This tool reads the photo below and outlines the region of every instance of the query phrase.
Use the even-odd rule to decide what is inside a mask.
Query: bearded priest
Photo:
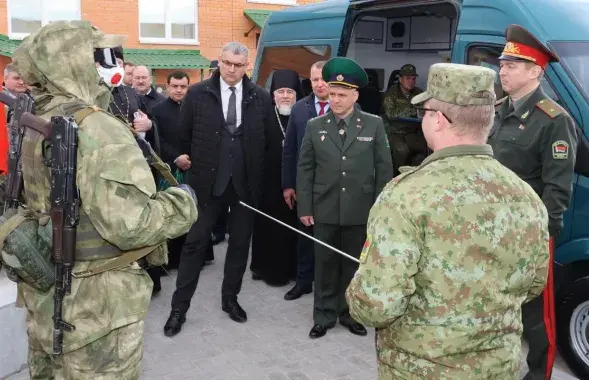
[[[266,153],[263,179],[264,189],[260,204],[260,210],[273,217],[296,228],[297,224],[297,218],[296,209],[290,209],[283,198],[281,182],[281,167],[283,143],[291,111],[296,101],[302,97],[302,90],[298,74],[292,70],[277,70],[273,74],[270,90],[273,100],[275,117],[271,118],[270,136],[267,136],[268,144],[268,149]],[[250,268],[254,279],[263,281],[271,286],[283,286],[296,277],[297,258],[297,237],[296,233],[275,222],[260,215],[256,215],[252,240],[252,258]]]

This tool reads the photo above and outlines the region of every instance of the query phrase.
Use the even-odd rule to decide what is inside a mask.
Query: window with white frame
[[[81,8],[80,4],[81,0],[7,0],[8,25],[9,37],[13,39],[22,39],[32,32],[51,22],[62,20],[79,20],[81,17]]]
[[[141,43],[191,44],[198,44],[197,25],[198,0],[139,0],[139,34]]]
[[[296,0],[245,0],[249,3],[273,4],[278,5],[282,5],[293,6],[298,5]]]

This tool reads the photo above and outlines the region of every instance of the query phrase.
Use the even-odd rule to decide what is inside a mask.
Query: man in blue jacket
[[[329,111],[328,86],[322,76],[322,70],[326,62],[318,61],[312,65],[310,75],[313,93],[300,100],[293,106],[288,124],[284,142],[282,161],[282,182],[283,194],[285,201],[291,209],[295,207],[296,197],[296,176],[299,151],[308,121]],[[298,242],[297,276],[295,286],[284,295],[285,300],[294,300],[312,292],[312,286],[314,275],[314,257],[313,240],[300,236]],[[312,236],[313,234],[312,227],[307,227],[299,222],[299,227],[301,231]]]

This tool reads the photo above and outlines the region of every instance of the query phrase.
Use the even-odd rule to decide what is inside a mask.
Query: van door
[[[455,6],[458,20],[460,17],[460,8],[464,0],[350,0],[350,5],[347,13],[342,32],[342,36],[337,56],[346,56],[352,34],[352,29],[360,14],[369,11],[386,11],[395,8],[409,8],[419,6],[424,6],[449,3]]]
[[[504,37],[507,26],[514,23],[519,24],[529,29],[533,29],[528,24],[528,18],[517,8],[512,0],[498,0],[491,2],[484,0],[464,0],[460,19],[458,26],[452,57],[452,61],[456,63],[485,66],[494,70],[499,74],[499,58],[506,42]],[[552,67],[548,67],[542,80],[541,85],[546,94],[562,106],[579,122],[581,119],[578,107],[562,80]],[[568,208],[564,215],[564,228],[559,238],[560,242],[570,240],[574,223],[572,223],[573,211],[575,207],[575,193],[577,179],[575,175],[573,186],[573,194]],[[506,95],[502,89],[498,75],[495,87],[497,99],[501,99]]]

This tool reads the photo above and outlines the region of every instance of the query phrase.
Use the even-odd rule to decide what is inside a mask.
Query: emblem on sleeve
[[[569,145],[566,141],[558,140],[560,141],[555,141],[552,145],[552,151],[553,159],[568,159],[569,153]]]
[[[366,239],[360,256],[359,258],[359,262],[362,264],[366,262],[368,256],[368,252],[370,248],[372,240],[372,235],[369,234]]]

